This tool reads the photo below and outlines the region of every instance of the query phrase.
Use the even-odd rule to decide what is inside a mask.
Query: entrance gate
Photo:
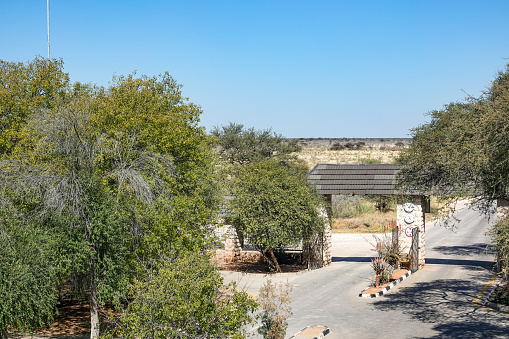
[[[359,165],[347,164],[317,164],[308,175],[308,180],[315,185],[318,191],[330,202],[333,195],[398,195],[397,220],[398,238],[402,248],[407,250],[415,270],[425,265],[425,213],[426,201],[425,196],[418,192],[408,192],[402,193],[396,189],[396,179],[399,166],[390,164],[363,164]]]

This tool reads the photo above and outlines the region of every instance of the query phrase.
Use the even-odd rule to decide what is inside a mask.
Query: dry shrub
[[[376,211],[369,213],[362,213],[353,218],[333,218],[333,223],[332,228],[334,233],[380,233],[384,232],[384,227],[396,219],[396,211],[390,211],[383,213]]]

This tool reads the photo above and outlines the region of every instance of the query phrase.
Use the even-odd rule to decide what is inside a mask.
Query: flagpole
[[[47,40],[48,58],[49,61],[50,57],[50,26],[49,19],[50,21],[49,10],[49,0],[47,0]]]

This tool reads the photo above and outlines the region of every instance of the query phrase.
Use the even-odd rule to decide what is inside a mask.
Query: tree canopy
[[[497,199],[509,200],[509,63],[504,71],[500,71],[487,90],[478,98],[469,97],[463,102],[446,104],[443,109],[430,112],[431,121],[414,129],[411,146],[402,152],[398,161],[405,165],[401,169],[399,179],[404,189],[418,190],[422,192],[427,192],[446,199],[475,198],[477,206],[485,212],[491,212]],[[490,231],[501,266],[502,272],[507,276],[509,272],[509,215],[497,221]]]
[[[185,262],[190,256],[199,257],[200,267],[215,273],[214,267],[207,260],[207,250],[213,242],[210,225],[216,214],[219,200],[215,176],[214,157],[203,129],[198,126],[201,109],[182,97],[179,84],[168,74],[152,77],[130,75],[116,77],[108,88],[99,88],[91,85],[69,84],[67,74],[62,72],[63,61],[37,59],[25,64],[3,62],[0,79],[0,106],[1,119],[0,142],[0,264],[0,337],[9,329],[29,332],[52,320],[58,288],[70,286],[77,295],[86,295],[91,305],[91,339],[99,336],[99,309],[111,301],[120,306],[147,297],[136,293],[152,293],[151,289],[136,286],[150,286],[152,281],[167,287],[180,286],[190,279],[209,288],[208,303],[203,316],[219,313],[222,283],[215,275],[212,284],[208,284],[206,275],[191,276],[188,270],[176,277],[183,280],[172,286],[167,280],[172,276],[161,262]],[[248,320],[252,305],[240,291],[228,307],[236,310],[235,319],[228,319],[228,328],[232,333]],[[174,313],[185,312],[187,299],[175,303]],[[130,309],[130,316],[144,310],[133,305]],[[177,294],[176,298],[186,298],[185,294]],[[170,293],[162,288],[158,293]],[[153,268],[148,275],[147,267]]]
[[[264,130],[256,130],[253,128],[244,129],[244,125],[230,122],[228,126],[216,127],[210,132],[214,139],[214,143],[218,148],[219,155],[226,161],[232,164],[237,164],[244,165],[253,162],[264,160],[269,158],[288,159],[292,153],[300,151],[301,147],[296,140],[288,140],[281,135],[279,135],[270,129]]]
[[[271,267],[278,271],[281,271],[273,251],[291,245],[297,245],[301,240],[309,241],[312,236],[323,229],[325,225],[325,216],[320,213],[324,211],[322,197],[311,187],[307,180],[307,169],[294,163],[281,163],[271,158],[263,161],[252,163],[241,169],[233,185],[232,215],[231,219],[239,234],[248,238],[250,243],[256,246],[264,256]]]
[[[59,59],[53,59],[49,60],[41,57],[36,57],[35,59],[26,63],[16,62],[11,62],[0,60],[0,154],[11,153],[18,143],[23,140],[23,130],[33,111],[44,108],[50,108],[55,106],[67,91],[69,84],[69,75],[63,71],[63,61]]]
[[[487,90],[478,98],[469,98],[464,102],[445,105],[443,109],[430,112],[431,121],[414,129],[411,146],[402,152],[399,162],[405,164],[400,173],[400,178],[406,188],[416,188],[422,191],[430,191],[435,195],[451,197],[479,196],[487,209],[495,199],[509,199],[509,160],[507,156],[509,149],[509,82],[509,64],[504,72],[500,72]]]

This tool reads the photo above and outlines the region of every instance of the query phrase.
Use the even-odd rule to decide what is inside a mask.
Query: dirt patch
[[[57,306],[57,311],[54,316],[54,320],[50,327],[43,327],[34,331],[33,338],[44,338],[75,339],[88,338],[90,335],[90,308],[87,303],[74,300],[66,297]],[[104,332],[108,327],[108,315],[106,310],[100,310],[100,314],[101,331]],[[27,335],[18,333],[11,333],[8,337],[21,339],[32,337]]]

